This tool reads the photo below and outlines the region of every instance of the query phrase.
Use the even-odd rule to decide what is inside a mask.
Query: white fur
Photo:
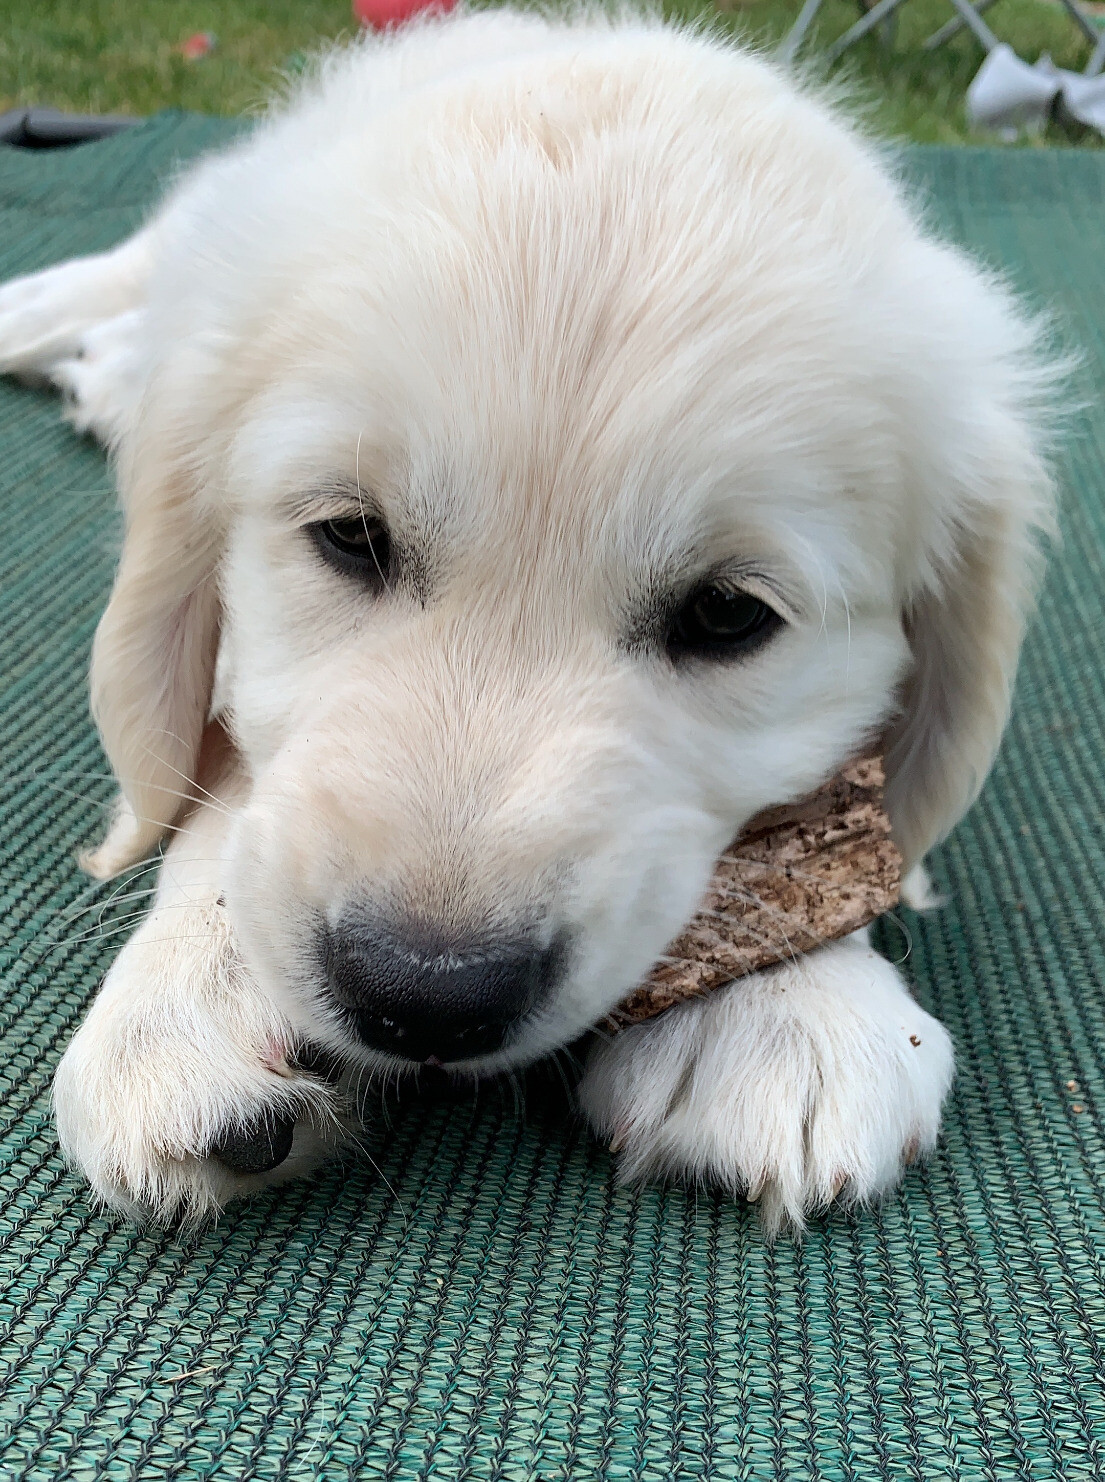
[[[626,1177],[671,1173],[703,1179],[759,1202],[765,1227],[772,1233],[784,1222],[800,1229],[805,1215],[840,1198],[850,1203],[867,1202],[897,1183],[904,1164],[932,1151],[939,1130],[940,1110],[953,1076],[953,1050],[947,1031],[912,999],[895,968],[867,945],[861,936],[737,982],[702,1001],[681,1006],[658,1019],[626,1030],[593,1054],[581,1090],[584,1109],[593,1125],[620,1150]]]
[[[54,1084],[55,1113],[63,1152],[86,1176],[96,1197],[109,1205],[166,1221],[179,1216],[193,1220],[218,1210],[229,1197],[306,1174],[344,1141],[349,1131],[333,1088],[295,1069],[292,1052],[301,1038],[242,963],[219,888],[224,814],[214,796],[167,853],[149,914],[118,955],[90,1011],[62,1059]],[[220,1134],[253,1122],[264,1112],[296,1116],[292,1154],[274,1173],[250,1177],[233,1174],[205,1154]],[[228,800],[234,797],[232,781],[219,789]]]
[[[267,1070],[262,1045],[312,1039],[370,1072],[399,1064],[349,1041],[311,949],[319,928],[361,898],[441,923],[473,921],[573,943],[559,990],[515,1044],[461,1067],[475,1073],[534,1058],[593,1025],[643,974],[693,911],[717,854],[760,807],[800,796],[888,726],[891,817],[910,867],[958,820],[984,779],[1003,727],[1033,577],[1035,532],[1051,508],[1034,412],[1044,380],[1030,330],[1003,289],[922,230],[875,151],[777,69],[719,41],[632,16],[557,21],[498,11],[427,22],[336,55],[254,136],[187,175],[142,235],[111,254],[54,269],[0,290],[0,366],[62,384],[77,422],[116,446],[127,542],[93,654],[93,708],[124,795],[116,825],[89,867],[113,874],[177,827],[165,875],[204,840],[198,895],[164,900],[119,960],[58,1073],[62,1141],[103,1197],[128,1207],[208,1209],[240,1187],[204,1156],[217,1126],[276,1100],[299,1105],[306,1162],[329,1146],[317,1086]],[[952,1066],[946,1036],[908,997],[894,969],[853,942],[747,981],[603,1047],[581,1090],[593,1120],[624,1137],[626,1164],[762,1188],[771,1223],[888,1187],[906,1155],[931,1147]],[[672,664],[632,617],[721,567],[778,609],[786,629],[745,662]],[[299,526],[356,512],[364,499],[411,556],[413,577],[376,597],[324,567]],[[214,714],[234,738],[229,774],[203,773],[200,746]]]
[[[86,335],[135,307],[144,299],[154,247],[154,232],[140,232],[112,251],[63,263],[30,276],[10,281],[0,292],[0,317],[4,329],[0,349],[0,371],[29,378],[49,378],[58,365],[80,354]]]

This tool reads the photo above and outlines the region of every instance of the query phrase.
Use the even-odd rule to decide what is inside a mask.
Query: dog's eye
[[[360,569],[369,578],[385,584],[390,580],[392,556],[390,535],[380,519],[358,516],[322,522],[309,527],[324,558],[346,570]]]
[[[719,658],[747,654],[768,640],[782,624],[782,620],[774,610],[754,595],[708,582],[695,589],[677,612],[669,632],[668,648],[673,657],[688,655]]]

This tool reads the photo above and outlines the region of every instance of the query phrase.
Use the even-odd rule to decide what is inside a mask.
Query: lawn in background
[[[234,115],[260,106],[275,78],[321,42],[353,31],[348,0],[22,0],[6,0],[0,25],[0,109],[25,104],[50,104],[75,111],[147,114],[169,106]],[[970,138],[963,112],[963,94],[982,57],[976,42],[963,35],[932,56],[919,52],[918,43],[952,14],[948,0],[905,0],[892,51],[874,36],[849,53],[833,74],[850,79],[876,130],[921,141],[961,142]],[[1030,62],[1047,50],[1058,65],[1081,69],[1089,49],[1055,0],[999,0],[988,17],[996,32]],[[735,8],[717,11],[710,0],[669,0],[671,15],[717,15],[718,25],[768,45],[778,40],[794,21],[801,0],[736,0]],[[808,49],[815,57],[818,44],[841,34],[858,16],[855,0],[826,0],[819,30]],[[213,31],[219,40],[216,53],[198,62],[187,62],[174,50],[185,37],[197,31]],[[1051,131],[1049,142],[1064,143],[1064,135]]]

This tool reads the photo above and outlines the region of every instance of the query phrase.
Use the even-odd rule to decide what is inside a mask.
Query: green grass
[[[150,113],[167,106],[233,115],[259,106],[278,72],[325,39],[351,33],[349,0],[66,0],[4,0],[0,40],[0,107],[45,103],[76,111]],[[874,36],[848,54],[836,73],[852,81],[854,93],[880,132],[924,141],[955,142],[969,139],[962,96],[982,57],[976,43],[964,35],[932,56],[919,52],[918,43],[952,14],[947,0],[905,0],[892,51]],[[994,29],[1029,61],[1048,50],[1059,65],[1081,69],[1089,49],[1055,0],[1000,0],[989,16]],[[721,26],[769,44],[786,34],[801,0],[747,0],[717,18]],[[808,49],[815,57],[818,44],[842,33],[858,14],[854,0],[826,0],[819,30]],[[203,61],[187,62],[174,51],[185,36],[204,29],[217,33],[218,50]],[[709,0],[676,0],[668,9],[681,16],[715,12]],[[1049,142],[1064,143],[1063,135],[1051,134]]]

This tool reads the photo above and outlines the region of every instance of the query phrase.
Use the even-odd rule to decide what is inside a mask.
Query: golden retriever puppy
[[[115,447],[127,530],[117,580],[91,658],[94,713],[122,792],[116,822],[88,866],[107,877],[168,843],[151,913],[118,957],[59,1068],[54,1095],[61,1145],[103,1201],[128,1210],[191,1217],[313,1167],[344,1135],[334,1088],[304,1065],[306,1045],[363,1079],[430,1064],[471,1076],[525,1063],[575,1039],[634,986],[693,912],[717,855],[751,814],[811,789],[888,728],[889,811],[909,868],[963,815],[987,773],[1004,724],[1050,484],[1036,428],[1044,376],[1031,330],[1000,286],[924,231],[877,152],[773,65],[717,39],[633,15],[550,18],[496,11],[429,21],[333,55],[280,113],[182,179],[142,232],[116,250],[10,284],[0,297],[0,367],[65,387],[74,420]],[[703,1178],[760,1201],[769,1231],[830,1203],[873,1198],[935,1141],[954,1062],[948,1035],[910,996],[896,968],[852,937],[600,1043],[582,1076],[581,1107],[630,1173]]]

